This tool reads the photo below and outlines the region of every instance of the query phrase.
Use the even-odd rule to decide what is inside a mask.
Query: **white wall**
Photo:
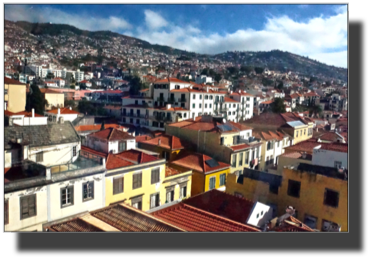
[[[250,216],[248,219],[247,224],[249,224],[260,227],[270,220],[272,216],[272,211],[271,207],[265,204],[258,202],[256,202],[254,206]]]
[[[97,174],[95,175],[87,176],[79,179],[61,182],[50,185],[47,186],[48,195],[47,198],[48,206],[50,209],[48,213],[48,222],[63,218],[83,212],[88,211],[92,211],[101,208],[105,206],[104,197],[105,196],[104,189],[104,174]],[[72,205],[61,208],[61,189],[67,186],[74,186],[74,204]],[[94,181],[94,199],[86,201],[83,201],[83,184],[90,181]]]
[[[75,143],[71,143],[59,145],[46,146],[42,147],[37,147],[29,148],[28,153],[28,159],[36,163],[36,154],[43,151],[43,162],[38,163],[45,166],[53,166],[67,163],[71,161],[75,161],[79,155],[80,147],[80,142]],[[73,157],[73,147],[76,146],[76,155],[77,156]]]
[[[13,123],[17,125],[23,126],[32,125],[47,125],[47,117],[24,117],[20,120],[13,120]]]
[[[10,193],[4,195],[5,200],[8,200],[9,212],[9,224],[5,226],[5,231],[18,231],[16,230],[32,231],[36,230],[41,231],[42,229],[42,224],[47,221],[47,189],[46,185],[41,187],[37,187]],[[20,215],[20,198],[27,195],[31,195],[32,194],[36,194],[36,216],[31,217],[21,220]]]
[[[313,149],[312,164],[314,165],[330,167],[334,167],[334,162],[337,161],[342,162],[342,167],[348,168],[348,154],[345,152],[340,152],[322,149]]]

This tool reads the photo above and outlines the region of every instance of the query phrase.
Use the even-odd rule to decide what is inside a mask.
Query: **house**
[[[308,223],[309,228],[325,231],[329,230],[331,226],[340,227],[341,231],[347,231],[348,227],[347,217],[348,209],[348,192],[347,178],[348,174],[346,170],[323,166],[314,165],[305,163],[299,163],[298,165],[285,167],[284,168],[281,176],[249,169],[245,169],[243,175],[243,180],[239,183],[234,175],[230,174],[227,179],[226,192],[231,194],[235,192],[241,193],[245,198],[259,201],[265,204],[270,205],[275,213],[280,209],[292,204],[296,209],[295,217]]]
[[[70,107],[66,108],[57,108],[49,110],[44,112],[45,117],[48,117],[48,121],[50,122],[54,122],[59,121],[60,117],[62,117],[64,121],[69,121],[71,122],[77,118],[80,113],[73,110],[71,109],[73,108]]]
[[[106,194],[105,199],[106,205],[108,205],[125,200],[127,204],[144,211],[146,211],[169,202],[191,196],[190,195],[192,180],[192,171],[180,171],[166,166],[164,160],[137,150],[133,149],[116,153],[105,153],[83,146],[83,155],[88,158],[99,157],[104,158],[106,167],[105,184]]]
[[[260,148],[261,142],[252,136],[252,128],[239,123],[235,123],[231,121],[226,121],[221,117],[203,116],[171,124],[166,126],[166,133],[177,137],[193,144],[196,151],[208,155],[212,155],[215,160],[231,164],[230,172],[242,172],[245,167],[255,167],[261,154]]]
[[[163,134],[159,136],[154,138],[149,138],[149,140],[145,140],[138,142],[138,148],[145,149],[151,151],[157,152],[160,156],[168,161],[174,161],[180,151],[192,147],[192,144],[186,141],[184,141],[177,137],[167,134]]]
[[[189,151],[181,151],[178,155],[175,161],[171,162],[171,166],[181,171],[193,170],[192,185],[191,192],[191,196],[216,188],[217,189],[224,187],[227,175],[229,173],[230,165],[222,162],[217,161],[210,157],[206,155]]]
[[[45,117],[41,115],[35,113],[34,109],[33,108],[31,112],[24,111],[16,113],[11,112],[5,109],[4,113],[5,123],[4,125],[7,126],[17,125],[19,126],[40,125],[46,125],[47,123],[47,117]]]
[[[5,216],[5,231],[41,231],[44,223],[60,219],[89,210],[93,210],[104,207],[104,177],[105,167],[102,161],[85,159],[79,155],[80,147],[79,137],[76,133],[70,122],[53,124],[16,127],[12,126],[5,127],[5,168],[4,172]]]
[[[45,110],[51,110],[55,108],[64,107],[65,94],[64,93],[60,91],[56,91],[52,89],[42,89],[44,88],[40,89],[41,93],[43,93],[45,100],[47,100],[47,103],[45,107]]]
[[[28,85],[20,82],[16,80],[5,77],[4,78],[4,101],[6,106],[5,109],[11,112],[16,113],[23,111],[25,111],[26,101],[26,94],[28,87]]]
[[[135,142],[135,137],[124,131],[119,130],[111,127],[109,128],[92,133],[86,136],[86,146],[87,146],[93,149],[104,153],[108,153],[112,151],[113,153],[117,153],[122,152],[126,150],[134,149],[136,147]]]

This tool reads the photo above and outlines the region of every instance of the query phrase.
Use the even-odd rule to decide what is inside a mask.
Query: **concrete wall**
[[[59,145],[46,146],[42,147],[37,147],[29,148],[28,153],[28,159],[36,163],[36,154],[42,151],[43,153],[43,162],[38,163],[45,166],[51,166],[63,164],[76,160],[79,155],[80,147],[80,142],[75,143],[71,143]],[[74,145],[76,148],[76,157],[73,156],[73,149]]]
[[[340,152],[322,149],[313,149],[312,164],[315,165],[331,167],[335,167],[335,161],[338,161],[342,163],[342,167],[348,168],[348,154],[345,152]]]
[[[47,205],[49,209],[48,214],[48,222],[63,218],[69,216],[77,214],[82,212],[95,210],[101,208],[105,206],[104,199],[104,174],[95,174],[97,175],[85,176],[78,179],[64,181],[47,186],[47,197],[48,203]],[[67,186],[74,186],[74,204],[69,206],[61,207],[61,189]],[[90,181],[94,181],[94,199],[83,201],[83,184]]]
[[[18,112],[25,111],[26,101],[26,85],[13,85],[5,84],[4,89],[8,89],[8,94],[4,96],[4,100],[8,102],[7,105],[7,109],[8,111],[17,113]]]
[[[47,117],[23,117],[22,119],[18,120],[13,120],[13,123],[17,125],[23,126],[34,125],[46,125],[47,123]]]
[[[54,107],[60,106],[64,106],[64,94],[62,93],[45,93],[44,92],[45,98],[48,102],[49,106],[44,108],[48,110],[52,109],[51,105],[56,106]]]
[[[42,231],[42,224],[47,222],[47,186],[37,187],[5,194],[4,199],[8,200],[9,214],[9,224],[4,227],[4,231],[36,231],[34,230]],[[25,219],[21,220],[21,214],[20,199],[24,196],[31,195],[36,193],[36,215]]]

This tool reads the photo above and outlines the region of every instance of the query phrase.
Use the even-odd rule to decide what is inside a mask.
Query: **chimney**
[[[35,115],[35,111],[33,107],[32,109],[32,116],[34,119]]]
[[[58,108],[58,115],[60,115],[60,108]]]
[[[72,107],[70,105],[69,109],[72,110]]]
[[[159,137],[158,141],[158,145],[161,145],[161,139]]]

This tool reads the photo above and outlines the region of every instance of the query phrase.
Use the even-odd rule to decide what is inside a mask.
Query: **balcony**
[[[101,158],[98,161],[86,158],[87,157],[79,156],[75,162],[54,166],[51,167],[51,174],[63,173],[64,172],[80,170],[86,169],[99,167],[103,167],[103,164]]]
[[[165,102],[165,99],[160,97],[158,97],[158,99],[157,97],[155,101],[160,102]]]
[[[185,98],[180,98],[179,97],[178,102],[182,103],[187,102],[187,99]]]

